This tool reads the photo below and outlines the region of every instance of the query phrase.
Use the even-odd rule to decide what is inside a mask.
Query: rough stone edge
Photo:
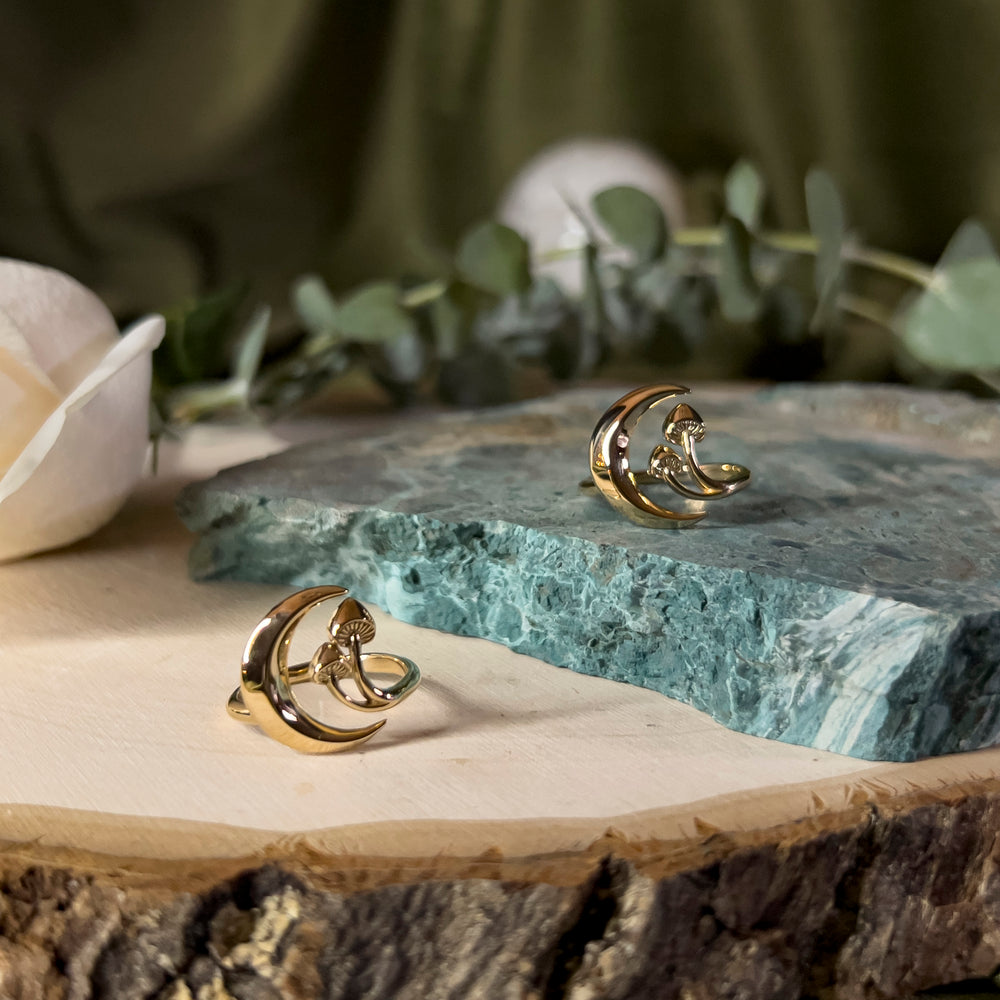
[[[321,855],[294,841],[245,859],[170,861],[114,857],[28,844],[0,844],[0,996],[16,1000],[56,997],[359,996],[405,1000],[410,997],[662,998],[771,1000],[888,998],[993,972],[1000,963],[1000,780],[989,780],[900,796],[881,806],[865,805],[743,834],[704,829],[703,839],[626,841],[612,831],[584,852],[509,859],[489,850],[477,858],[378,858]]]

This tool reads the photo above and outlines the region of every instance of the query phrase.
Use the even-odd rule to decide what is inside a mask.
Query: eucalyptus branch
[[[483,221],[464,234],[451,259],[434,259],[419,283],[377,279],[336,297],[318,275],[306,275],[294,282],[290,299],[301,324],[301,339],[274,359],[263,354],[269,311],[259,309],[247,320],[244,284],[168,312],[168,332],[155,356],[154,405],[170,421],[190,420],[224,410],[263,408],[273,413],[294,405],[360,366],[401,403],[433,389],[446,401],[475,405],[505,401],[515,393],[517,366],[542,364],[554,378],[578,378],[612,355],[653,364],[676,363],[719,344],[713,335],[722,319],[735,337],[760,346],[747,371],[777,378],[815,377],[822,360],[821,339],[834,334],[846,315],[887,330],[919,364],[906,369],[915,376],[923,369],[971,374],[1000,394],[1000,340],[995,331],[1000,308],[1000,262],[986,228],[973,221],[963,223],[935,267],[890,251],[864,246],[852,237],[834,180],[821,170],[810,170],[804,184],[809,231],[761,230],[765,185],[754,165],[741,160],[725,179],[726,212],[718,226],[670,228],[657,200],[635,187],[615,186],[596,193],[585,207],[565,196],[562,200],[582,231],[575,246],[560,245],[532,255],[525,237],[499,222]],[[906,309],[899,309],[899,296],[862,296],[848,286],[845,272],[853,265],[906,282]],[[573,258],[580,259],[583,290],[571,296],[536,266]],[[812,259],[812,282],[805,281],[807,267],[787,267],[791,255]]]
[[[925,288],[932,284],[934,269],[911,258],[865,246],[848,243],[842,249],[841,256],[844,261],[889,274]],[[810,233],[791,231],[763,231],[758,236],[758,242],[767,248],[788,253],[815,257],[820,250],[820,241]],[[723,244],[723,230],[719,227],[685,227],[672,230],[671,239],[675,245],[688,248],[718,249]],[[588,243],[581,243],[575,246],[555,248],[538,253],[535,258],[541,263],[549,263],[577,256],[586,250]],[[593,241],[602,251],[611,246],[605,242]]]

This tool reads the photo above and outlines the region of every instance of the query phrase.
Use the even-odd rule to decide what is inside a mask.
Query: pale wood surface
[[[195,428],[181,444],[166,443],[158,476],[146,480],[120,516],[97,536],[69,549],[0,567],[2,726],[0,730],[0,839],[143,857],[240,856],[298,834],[320,849],[384,856],[474,855],[494,846],[508,856],[583,849],[611,828],[631,839],[699,838],[715,830],[754,830],[921,790],[936,792],[972,780],[1000,780],[1000,748],[908,765],[871,763],[730,732],[702,714],[654,693],[561,670],[480,640],[457,638],[401,624],[378,612],[379,648],[402,652],[421,664],[426,683],[364,750],[326,757],[300,756],[227,718],[224,707],[248,632],[287,587],[191,583],[184,570],[189,537],[173,513],[172,499],[183,482],[332,429],[316,421],[264,431],[246,428]]]

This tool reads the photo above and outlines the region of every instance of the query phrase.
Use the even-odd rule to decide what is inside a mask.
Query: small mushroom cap
[[[332,638],[345,640],[356,637],[361,644],[371,641],[375,637],[376,629],[372,616],[365,607],[353,598],[346,598],[339,606],[329,622],[329,631]]]
[[[663,433],[666,440],[675,444],[682,444],[682,435],[686,430],[694,441],[699,442],[704,439],[706,431],[704,422],[698,413],[689,405],[685,403],[680,403],[673,408],[664,422]]]
[[[678,474],[686,470],[684,459],[670,448],[663,445],[657,445],[651,453],[648,470],[650,474],[662,479],[666,479],[668,473]]]
[[[327,684],[332,677],[341,678],[350,676],[351,668],[338,646],[332,642],[325,642],[318,647],[309,663],[313,669],[312,681],[319,684]]]

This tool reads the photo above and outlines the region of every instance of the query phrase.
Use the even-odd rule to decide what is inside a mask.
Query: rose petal
[[[71,542],[96,530],[118,510],[139,477],[148,445],[148,404],[151,375],[151,352],[161,341],[165,325],[161,316],[143,320],[125,333],[98,364],[49,417],[0,481],[0,560],[8,560]]]
[[[35,362],[62,394],[67,395],[118,339],[117,326],[110,311],[94,293],[69,276],[49,268],[17,260],[0,258],[0,310],[6,313],[20,333]]]
[[[0,476],[1,478],[54,409],[59,405],[62,395],[38,366],[20,331],[9,316],[0,309],[0,430]]]

